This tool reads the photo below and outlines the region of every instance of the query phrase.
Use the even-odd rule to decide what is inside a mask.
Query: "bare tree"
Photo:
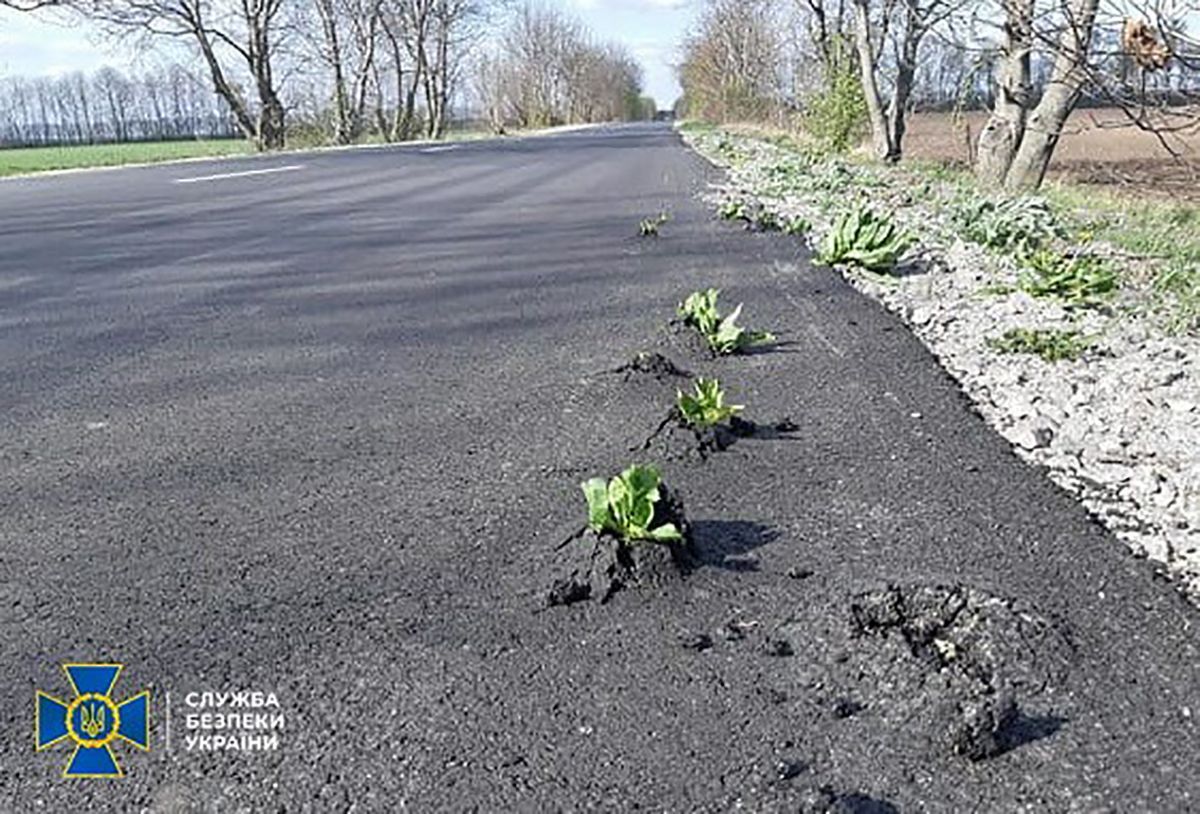
[[[1036,0],[1003,0],[1004,25],[995,100],[991,116],[980,134],[977,150],[976,172],[983,181],[1011,188],[1034,188],[1040,185],[1067,118],[1079,97],[1087,76],[1086,67],[1099,0],[1057,0],[1053,23],[1058,33],[1038,33]],[[1031,63],[1037,42],[1036,37],[1053,45],[1052,67],[1046,84],[1039,98],[1031,79]]]
[[[322,40],[321,57],[330,69],[332,86],[334,127],[333,141],[338,144],[349,144],[358,139],[364,128],[368,93],[375,68],[376,51],[381,19],[382,0],[313,0],[321,24]]]
[[[153,38],[188,39],[197,47],[207,68],[214,90],[228,106],[243,133],[263,150],[283,147],[285,139],[285,109],[276,83],[275,68],[285,13],[285,0],[95,0],[94,5],[78,8],[115,32],[142,34]],[[246,71],[254,88],[254,99],[248,98],[231,76],[237,65]]]
[[[698,26],[685,43],[680,75],[690,113],[721,121],[767,118],[777,107],[781,82],[782,40],[775,22],[776,8],[772,0],[709,0]]]
[[[502,131],[510,120],[522,126],[532,126],[639,118],[645,105],[641,96],[642,70],[624,49],[614,44],[597,44],[577,20],[552,7],[528,4],[518,9],[493,53],[482,55],[475,63],[474,91],[488,114],[493,130]]]
[[[963,0],[853,0],[855,8],[855,41],[863,91],[866,102],[876,156],[890,163],[900,161],[910,98],[918,65],[918,56],[923,39],[930,30],[943,23],[964,4]],[[891,87],[890,100],[885,104],[883,100],[885,83],[881,81],[880,72],[888,72],[887,82]],[[885,50],[890,42],[892,49],[891,60],[885,58]]]
[[[228,137],[236,134],[228,112],[219,99],[177,64],[133,77],[108,67],[88,76],[78,72],[54,78],[42,77],[27,80],[21,77],[0,78],[0,145],[69,144],[189,137]]]

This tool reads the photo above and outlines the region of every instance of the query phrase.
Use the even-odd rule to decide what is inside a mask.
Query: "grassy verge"
[[[1190,204],[1126,198],[1081,186],[1055,185],[1047,188],[1046,196],[1058,210],[1072,215],[1085,235],[1108,243],[1129,254],[1127,263],[1145,276],[1168,311],[1169,326],[1176,331],[1200,331],[1200,207]]]
[[[0,149],[0,177],[11,175],[58,170],[157,162],[189,158],[223,156],[253,153],[253,147],[241,139],[226,140],[191,140],[94,145]]]
[[[257,154],[252,144],[240,139],[220,140],[186,140],[136,143],[15,148],[0,148],[0,177],[51,171],[141,164],[195,158],[249,155]],[[290,136],[284,153],[311,150],[331,146],[323,136],[303,133]],[[481,140],[496,137],[489,129],[451,129],[440,140],[449,142]],[[389,143],[378,136],[364,137],[357,144],[382,146]],[[517,137],[538,131],[513,130],[508,135]],[[405,142],[396,142],[397,147]]]
[[[1160,313],[1168,330],[1200,333],[1200,206],[1124,195],[1089,186],[1061,183],[1048,184],[1035,196],[1007,196],[981,186],[966,168],[929,160],[907,161],[898,166],[884,166],[858,155],[832,156],[802,134],[772,130],[759,126],[713,126],[697,123],[683,123],[681,130],[714,141],[713,152],[737,167],[744,159],[745,139],[768,144],[790,157],[777,161],[759,191],[781,197],[798,195],[834,218],[857,201],[900,213],[915,205],[936,216],[917,225],[915,236],[932,229],[944,239],[957,236],[1011,257],[1018,266],[1066,283],[1090,283],[1111,274],[1138,309]],[[1048,219],[1053,233],[1036,235],[1036,220]],[[1100,254],[1094,262],[1085,255]]]

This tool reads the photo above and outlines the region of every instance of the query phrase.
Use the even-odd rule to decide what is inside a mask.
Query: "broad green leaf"
[[[591,529],[597,532],[613,528],[613,521],[609,511],[607,486],[602,478],[593,478],[582,483],[581,487],[585,495],[588,505],[588,524]]]
[[[674,541],[681,540],[682,536],[674,524],[668,523],[660,526],[648,532],[649,539],[660,541]]]
[[[628,527],[632,513],[633,496],[624,478],[620,475],[611,479],[607,487],[609,508],[613,518],[620,531]]]
[[[622,476],[628,483],[635,496],[641,496],[651,493],[655,493],[660,482],[659,472],[652,466],[644,465],[634,465],[623,471]]]

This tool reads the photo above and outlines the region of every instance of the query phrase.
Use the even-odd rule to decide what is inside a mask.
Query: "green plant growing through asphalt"
[[[729,419],[744,409],[743,405],[725,405],[725,393],[718,380],[699,377],[694,384],[694,393],[689,394],[677,389],[677,408],[686,423],[700,429],[709,428]]]
[[[720,289],[711,288],[691,293],[678,307],[677,312],[685,324],[697,330],[704,338],[712,352],[719,355],[726,355],[754,346],[774,341],[774,335],[768,332],[748,330],[736,324],[743,306],[740,302],[733,311],[722,318],[717,305]]]
[[[1075,306],[1089,305],[1115,291],[1118,286],[1118,273],[1101,259],[1090,255],[1063,255],[1048,249],[1041,249],[1021,258],[1022,271],[1018,276],[1018,288],[1031,296],[1057,299],[1068,305]]]
[[[1079,331],[1069,330],[1013,328],[998,337],[987,339],[988,346],[1002,353],[1015,353],[1036,355],[1049,362],[1077,359],[1093,345],[1092,341],[1082,336]]]
[[[705,335],[715,332],[720,320],[717,304],[720,290],[716,288],[709,288],[702,291],[693,292],[678,306],[677,313],[685,323]]]
[[[909,236],[901,231],[890,217],[877,214],[866,206],[858,205],[838,218],[821,243],[818,252],[818,261],[825,264],[847,263],[872,271],[889,271],[912,242]]]
[[[954,209],[952,218],[965,238],[991,249],[1028,254],[1052,239],[1063,235],[1064,231],[1049,203],[1044,198],[1024,196],[997,200],[989,199],[975,199]]]
[[[642,219],[639,224],[639,235],[643,237],[659,237],[661,227],[670,221],[670,215],[665,212],[659,212],[655,217]]]
[[[658,471],[653,466],[633,465],[607,482],[602,478],[592,478],[580,484],[588,504],[588,528],[597,533],[611,533],[623,542],[646,540],[663,542],[680,541],[683,536],[673,523],[665,523],[653,528],[655,508],[661,497],[660,489],[661,481]]]

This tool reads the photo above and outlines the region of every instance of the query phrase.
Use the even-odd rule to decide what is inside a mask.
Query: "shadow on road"
[[[778,539],[779,531],[758,522],[706,520],[692,522],[691,527],[694,550],[694,563],[696,567],[711,567],[734,571],[757,571],[758,562],[747,554]]]

